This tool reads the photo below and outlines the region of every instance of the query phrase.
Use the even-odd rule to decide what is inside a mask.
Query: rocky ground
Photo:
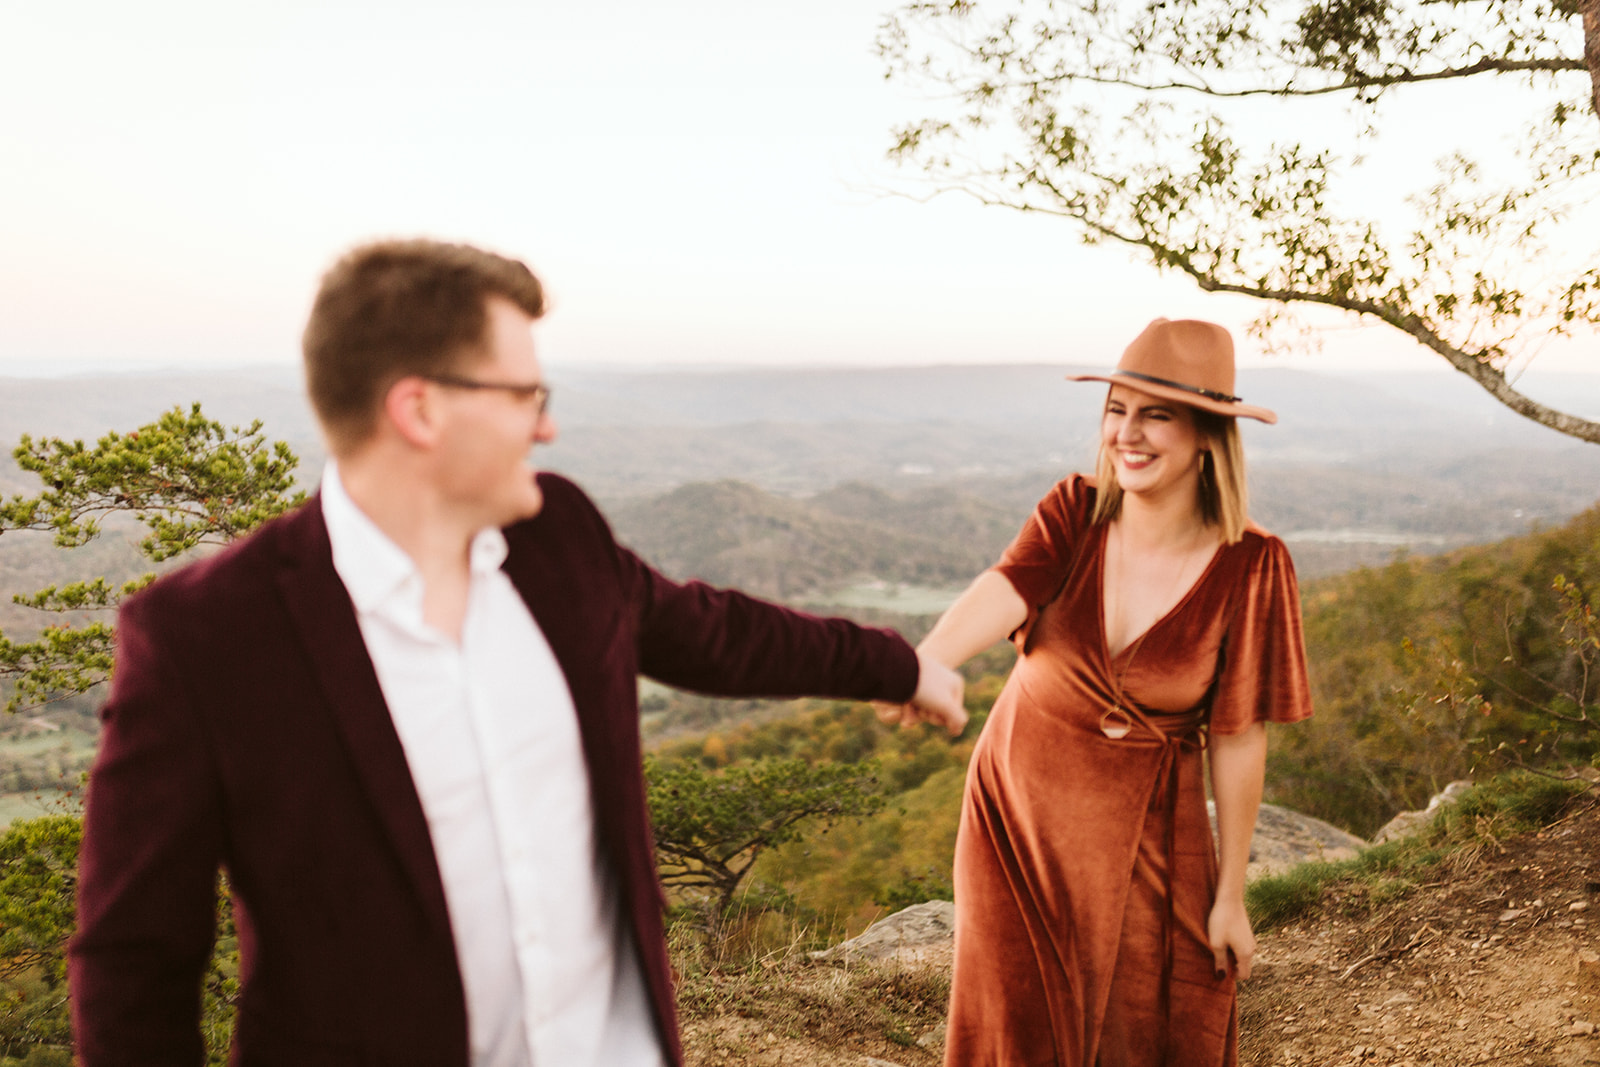
[[[1329,896],[1316,917],[1263,935],[1255,977],[1241,988],[1242,1067],[1490,1064],[1582,1067],[1600,1063],[1600,800],[1592,796],[1560,822],[1536,834],[1490,843],[1458,856],[1429,883],[1377,907]],[[682,999],[688,1064],[923,1067],[940,1063],[943,1007],[948,988],[948,956],[923,950],[919,958],[875,964],[818,962],[801,955],[759,963],[747,971],[685,978]]]
[[[1322,918],[1275,931],[1263,939],[1259,970],[1241,994],[1241,1064],[1249,1065],[1440,1064],[1518,1064],[1563,1067],[1600,1064],[1600,807],[1592,798],[1563,821],[1538,833],[1488,845],[1461,858],[1435,882],[1365,916],[1341,919],[1339,900],[1326,901]]]

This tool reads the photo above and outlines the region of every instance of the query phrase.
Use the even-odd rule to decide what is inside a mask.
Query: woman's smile
[[[1152,463],[1157,457],[1152,453],[1128,450],[1122,450],[1121,455],[1124,467],[1134,470],[1140,470]]]
[[[1119,484],[1124,491],[1139,494],[1158,493],[1198,476],[1200,451],[1203,443],[1191,408],[1116,383],[1110,388],[1102,422],[1102,445],[1114,454]]]

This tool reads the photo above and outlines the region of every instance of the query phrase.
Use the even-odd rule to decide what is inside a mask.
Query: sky
[[[884,158],[893,124],[922,115],[928,102],[884,76],[871,44],[888,2],[836,0],[774,6],[741,0],[414,3],[409,0],[276,0],[271,4],[0,0],[0,374],[295,363],[300,329],[319,274],[343,248],[373,237],[423,235],[469,241],[523,258],[545,279],[554,307],[537,334],[544,360],[553,365],[1065,363],[1108,364],[1152,316],[1210,318],[1240,330],[1255,313],[1245,300],[1205,295],[1111,247],[1084,248],[1065,224],[945,196],[924,203],[889,193],[907,182]],[[1428,370],[1444,364],[1374,330],[1331,332],[1322,353],[1271,357],[1278,365]],[[1241,363],[1261,363],[1241,336]]]

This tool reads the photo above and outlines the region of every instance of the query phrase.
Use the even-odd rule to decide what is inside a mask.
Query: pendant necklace
[[[1126,658],[1121,667],[1112,674],[1113,701],[1102,714],[1099,724],[1102,734],[1116,741],[1130,734],[1134,722],[1133,703],[1125,694],[1122,683],[1147,636],[1177,605],[1173,603],[1164,614],[1159,616],[1146,627],[1126,650]],[[1117,588],[1121,593],[1123,583],[1121,579],[1126,570],[1126,549],[1120,521],[1116,527],[1118,542]],[[1189,568],[1190,559],[1185,558],[1180,565],[1167,599],[1171,601],[1181,586],[1182,578]],[[1109,645],[1106,650],[1109,657]]]

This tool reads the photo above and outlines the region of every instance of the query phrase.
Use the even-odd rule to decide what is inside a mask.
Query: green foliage
[[[1319,903],[1326,885],[1346,872],[1340,865],[1314,861],[1300,864],[1279,875],[1259,878],[1246,886],[1246,904],[1254,929],[1258,934],[1285,924],[1307,913]]]
[[[227,879],[224,875],[218,879],[217,928],[215,945],[201,986],[201,1031],[208,1057],[208,1067],[222,1067],[226,1064],[232,1036],[238,993],[239,947],[231,893]]]
[[[55,815],[13,822],[0,837],[0,1055],[20,1056],[22,1064],[70,1063],[70,1024],[64,948],[75,927],[75,895],[82,820],[75,816]],[[238,946],[226,881],[219,878],[219,931],[217,944],[203,984],[202,1025],[211,1064],[221,1067],[226,1059],[237,992]]]
[[[1344,911],[1359,911],[1403,897],[1443,864],[1465,864],[1506,836],[1538,829],[1555,822],[1587,788],[1585,782],[1564,780],[1516,769],[1497,776],[1463,794],[1453,803],[1442,805],[1431,823],[1414,834],[1369,848],[1353,859],[1336,863],[1316,862],[1299,865],[1282,874],[1259,879],[1246,886],[1246,904],[1258,934],[1311,914],[1336,890]]]
[[[55,625],[47,627],[32,641],[14,642],[0,633],[0,677],[13,676],[13,694],[4,706],[6,711],[13,712],[25,707],[37,706],[59,696],[86,692],[109,678],[113,666],[114,632],[112,626],[96,621],[81,626]]]
[[[294,491],[295,456],[283,441],[267,443],[258,421],[245,428],[228,428],[205,417],[197,403],[186,413],[176,408],[134,432],[106,434],[93,447],[76,440],[22,438],[13,455],[21,469],[38,477],[45,488],[39,494],[0,501],[0,533],[26,530],[51,532],[60,547],[79,547],[99,535],[104,518],[117,513],[132,516],[149,530],[139,549],[152,562],[161,563],[202,545],[222,545],[301,502],[305,493]],[[0,677],[13,681],[8,711],[91,689],[110,676],[113,653],[113,629],[101,621],[57,623],[46,626],[36,639],[17,641],[0,634]],[[15,603],[53,613],[106,611],[153,579],[149,575],[115,586],[98,577],[12,597]]]
[[[828,827],[843,819],[868,815],[884,806],[875,765],[808,764],[800,759],[767,760],[710,772],[689,763],[670,766],[651,756],[644,762],[649,805],[663,885],[673,888],[708,891],[715,903],[715,917],[726,915],[751,866],[765,849],[799,839],[810,826]]]
[[[1014,657],[1008,647],[969,663],[966,703],[972,718],[962,738],[953,742],[940,731],[888,726],[878,721],[869,705],[836,701],[800,701],[789,704],[789,714],[744,721],[711,734],[677,739],[656,746],[654,758],[659,766],[734,767],[771,760],[793,760],[825,766],[843,759],[870,761],[887,803],[872,813],[842,821],[824,833],[782,843],[755,857],[746,880],[756,890],[738,901],[749,913],[757,897],[775,902],[786,917],[824,939],[858,931],[888,904],[950,898],[950,874],[965,765],[1004,677],[978,671],[1007,668]],[[782,889],[781,903],[770,894]]]
[[[945,746],[951,763],[916,787],[895,795],[885,809],[870,818],[838,827],[823,838],[783,846],[764,856],[755,873],[756,878],[788,886],[811,911],[831,922],[837,934],[855,934],[888,910],[929,899],[951,899],[950,881],[970,745]]]
[[[72,816],[59,815],[14,822],[0,837],[0,979],[8,979],[46,963],[55,978],[64,978],[64,964],[59,955],[59,947],[73,927],[77,860],[81,833],[81,822]]]
[[[26,434],[13,454],[20,468],[36,475],[47,488],[35,497],[14,497],[0,506],[0,529],[50,530],[61,547],[80,546],[98,534],[100,517],[115,512],[134,513],[151,531],[140,547],[151,560],[162,561],[202,544],[224,544],[300,502],[304,493],[292,493],[297,459],[283,441],[267,444],[258,421],[245,428],[227,428],[203,415],[198,402],[186,413],[176,408],[129,434],[108,433],[92,447],[55,438],[36,441]]]
[[[51,816],[15,822],[0,836],[0,1052],[28,1056],[24,1062],[49,1062],[48,1055],[70,1048],[70,1027],[63,948],[74,927],[74,895],[81,824],[71,816]]]
[[[1485,784],[1468,791],[1436,817],[1434,825],[1434,842],[1462,843],[1489,836],[1502,836],[1540,828],[1554,821],[1566,810],[1574,798],[1586,792],[1588,786],[1583,781],[1564,780],[1524,770],[1514,770],[1498,776]]]
[[[1401,560],[1379,570],[1363,570],[1306,584],[1304,591],[1306,638],[1317,714],[1309,721],[1274,733],[1269,762],[1268,799],[1369,835],[1399,810],[1420,808],[1450,781],[1519,764],[1553,771],[1593,762],[1600,753],[1600,733],[1594,729],[1596,626],[1586,590],[1600,587],[1600,509],[1592,509],[1561,528],[1431,560]]]

